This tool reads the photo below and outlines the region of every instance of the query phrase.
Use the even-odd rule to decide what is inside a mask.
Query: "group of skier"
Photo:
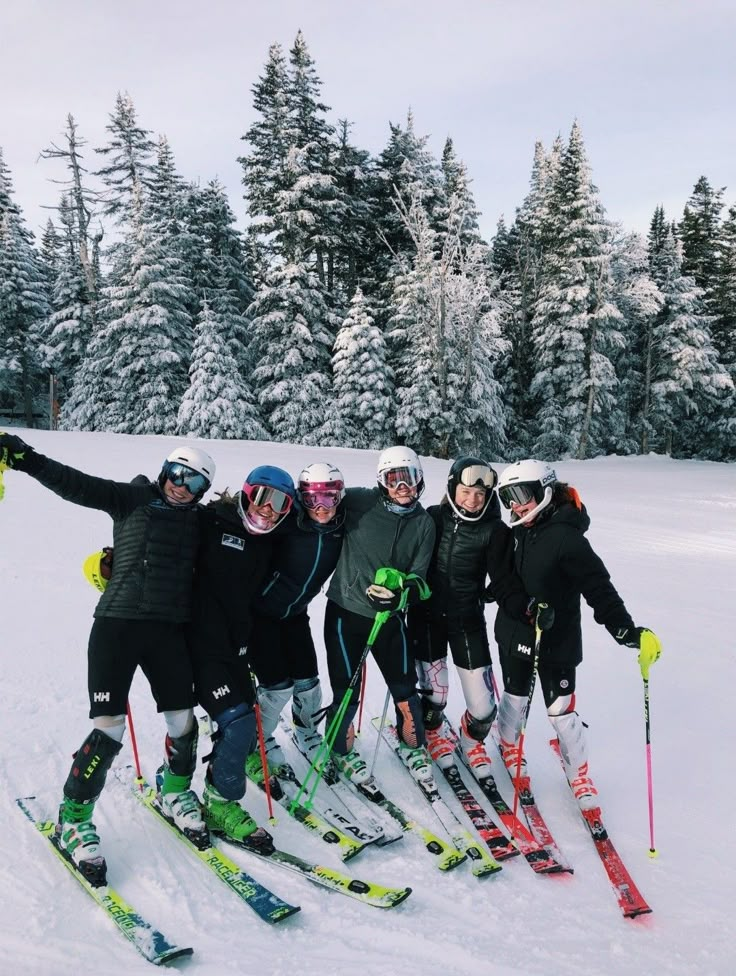
[[[580,595],[619,643],[637,649],[643,676],[662,651],[652,631],[634,625],[602,562],[584,536],[590,520],[576,490],[561,482],[548,464],[530,459],[508,466],[500,476],[482,459],[467,456],[452,463],[442,503],[425,510],[419,500],[425,488],[421,463],[412,449],[392,446],[380,455],[375,488],[346,488],[342,473],[326,461],[307,465],[295,483],[285,470],[268,465],[254,468],[235,497],[225,492],[205,506],[200,502],[215,480],[215,461],[199,448],[181,445],[168,456],[154,482],[141,475],[128,484],[93,477],[41,455],[15,435],[0,432],[0,464],[26,473],[67,501],[108,512],[113,520],[112,570],[96,609],[88,650],[88,688],[93,728],[76,753],[64,787],[57,830],[58,843],[84,876],[96,884],[105,884],[106,866],[92,816],[112,763],[122,747],[129,691],[137,666],[142,668],[167,727],[164,760],[156,776],[161,810],[196,843],[207,845],[210,829],[267,851],[272,839],[241,806],[247,775],[264,776],[256,747],[255,694],[262,719],[268,773],[276,773],[285,760],[274,732],[289,699],[295,734],[307,756],[321,749],[320,718],[329,726],[348,687],[356,689],[336,731],[331,760],[348,779],[365,782],[370,771],[354,744],[353,720],[361,692],[357,670],[377,613],[387,614],[371,649],[393,700],[402,759],[415,779],[431,778],[431,762],[450,762],[455,747],[443,723],[449,685],[448,647],[457,670],[466,706],[460,722],[459,741],[469,767],[479,779],[492,773],[486,741],[496,721],[502,757],[518,785],[526,770],[518,745],[537,672],[549,717],[557,735],[568,779],[582,805],[597,793],[588,772],[583,726],[575,707],[575,674],[582,657]],[[329,579],[323,632],[332,703],[325,711],[307,607]],[[216,726],[201,802],[191,788],[197,756],[196,702],[205,709]],[[497,601],[495,630],[504,691],[497,711],[484,604]],[[381,569],[390,567],[393,589],[376,582]],[[502,521],[499,500],[511,513],[511,527]]]

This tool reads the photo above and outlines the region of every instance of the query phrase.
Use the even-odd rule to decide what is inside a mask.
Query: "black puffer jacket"
[[[130,484],[94,477],[33,452],[32,460],[23,470],[63,499],[82,506],[107,512],[113,518],[114,573],[96,607],[94,616],[124,619],[148,619],[179,623],[188,621],[191,613],[194,563],[199,537],[199,506],[172,506],[166,503],[158,486],[140,475]]]
[[[237,507],[237,498],[225,497],[210,503],[201,512],[201,543],[198,557],[192,622],[189,631],[189,642],[193,654],[198,657],[232,658],[243,654],[250,634],[252,617],[252,601],[262,586],[272,552],[273,544],[271,535],[255,536],[246,531]]]
[[[257,614],[276,619],[287,619],[303,612],[332,574],[341,552],[344,535],[344,513],[339,511],[335,520],[323,526],[313,521],[303,509],[295,507],[274,534],[274,553],[269,571],[269,576],[254,605],[254,609]]]
[[[613,634],[620,628],[634,627],[633,622],[621,598],[611,582],[608,571],[584,535],[590,524],[588,514],[573,490],[564,489],[562,499],[541,516],[532,526],[513,529],[515,544],[514,561],[516,569],[528,593],[555,608],[554,626],[542,634],[540,661],[553,665],[576,666],[582,659],[582,641],[580,600],[581,594],[593,610],[595,619]],[[534,630],[532,626],[516,621],[500,608],[496,618],[495,635],[502,653],[519,654],[519,644],[528,649],[522,656],[530,656],[534,643]]]

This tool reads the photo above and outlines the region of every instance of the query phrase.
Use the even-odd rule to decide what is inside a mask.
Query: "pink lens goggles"
[[[250,503],[257,507],[263,507],[267,505],[277,514],[286,514],[290,509],[294,500],[283,491],[269,486],[261,485],[251,485],[247,483],[243,485],[243,490]]]
[[[414,466],[403,466],[384,471],[380,475],[380,481],[383,486],[387,488],[397,488],[403,484],[410,488],[414,488],[418,486],[422,478],[421,472]]]
[[[318,489],[316,490],[300,490],[300,497],[301,501],[305,509],[312,510],[320,508],[330,509],[338,506],[341,499],[341,490]]]

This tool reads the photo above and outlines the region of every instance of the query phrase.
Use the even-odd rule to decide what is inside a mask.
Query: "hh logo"
[[[247,653],[247,646],[242,646],[244,647],[239,648],[239,656],[245,656]]]
[[[230,547],[235,549],[244,550],[244,540],[236,536],[228,534],[223,534],[221,543],[223,546]]]
[[[531,647],[520,643],[518,645],[518,653],[526,655],[531,655]]]
[[[95,692],[93,698],[95,702],[110,702],[110,692]]]
[[[213,691],[213,696],[216,700],[230,693],[229,686],[225,685],[218,688]]]

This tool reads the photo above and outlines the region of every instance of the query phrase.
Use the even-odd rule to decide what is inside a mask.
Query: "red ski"
[[[601,807],[597,806],[591,809],[579,809],[588,829],[611,884],[624,917],[632,918],[653,912],[641,894],[609,837],[603,821]],[[558,740],[554,738],[550,740],[550,745],[562,763]]]

